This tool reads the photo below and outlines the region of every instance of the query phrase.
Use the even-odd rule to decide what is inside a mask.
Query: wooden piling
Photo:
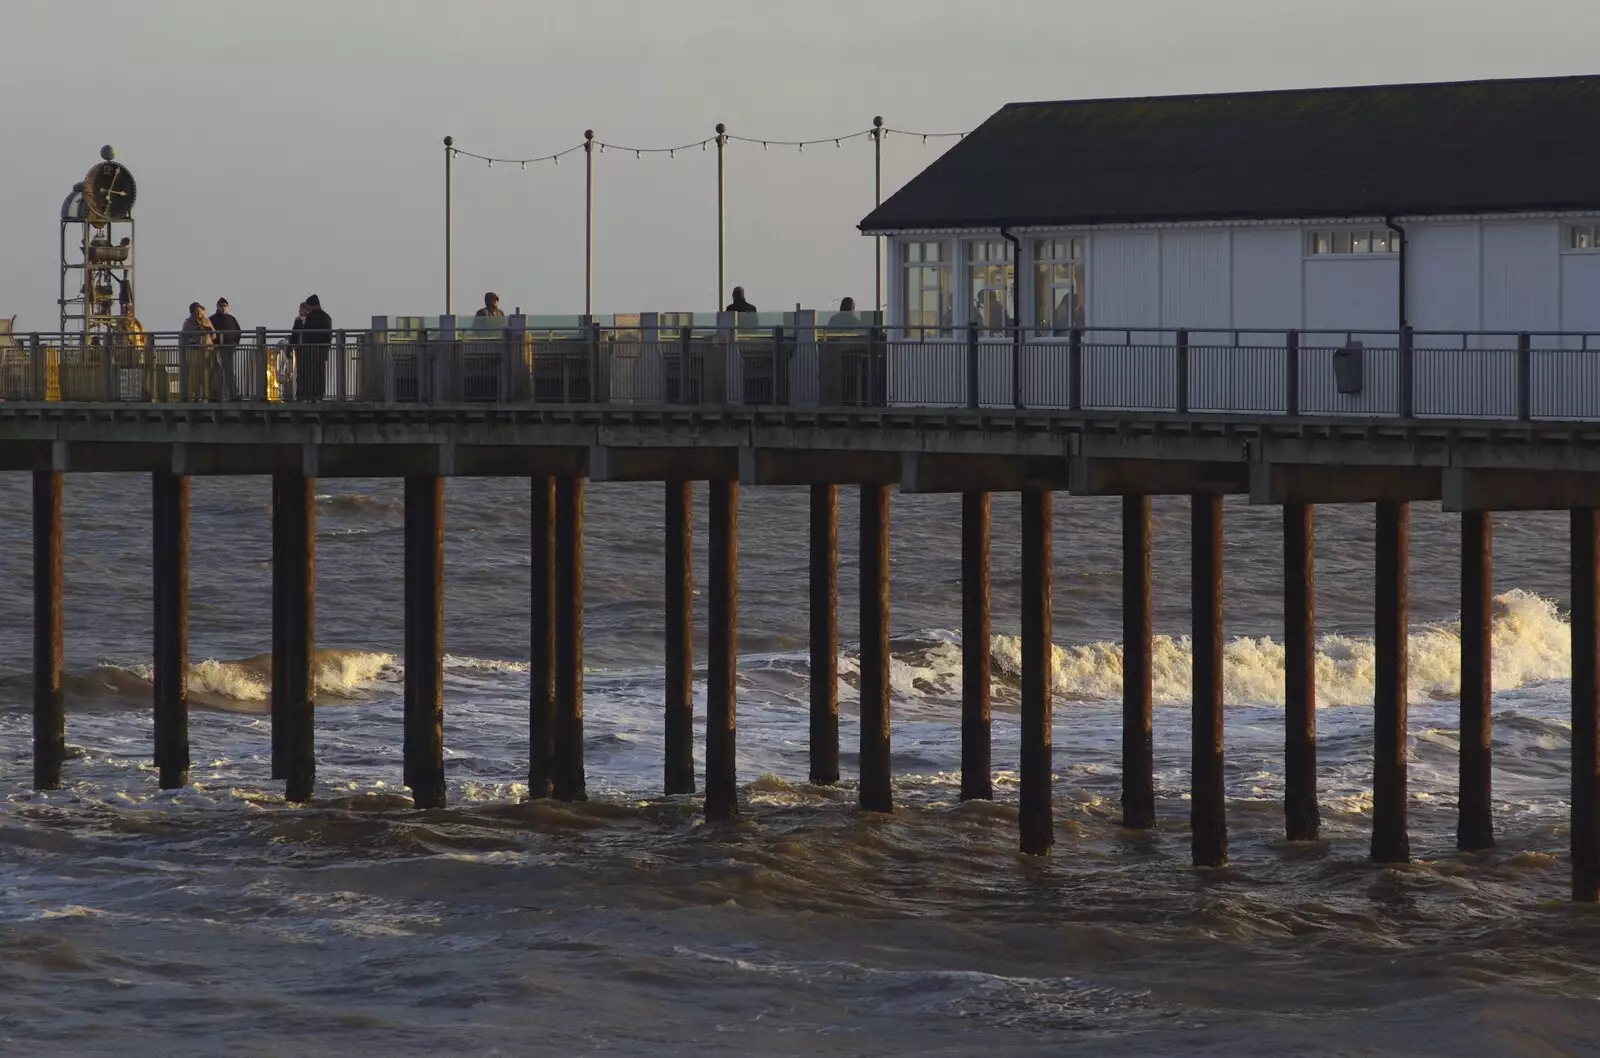
[[[1052,726],[1053,673],[1052,594],[1053,551],[1052,546],[1052,494],[1049,490],[1029,489],[1022,491],[1022,596],[1021,603],[1022,657],[1021,702],[1020,848],[1024,855],[1045,855],[1053,845],[1052,771],[1053,767]]]
[[[984,492],[962,493],[961,551],[962,615],[962,669],[961,800],[993,799],[991,741],[990,543],[991,515],[990,493]]]
[[[1492,515],[1486,511],[1470,511],[1462,513],[1460,659],[1461,672],[1458,849],[1465,851],[1485,850],[1494,846],[1491,800],[1492,776],[1491,746],[1492,726]]]
[[[1320,822],[1317,788],[1314,555],[1315,525],[1314,507],[1307,503],[1287,503],[1283,508],[1284,554],[1285,734],[1285,834],[1289,841],[1313,841],[1319,836]]]
[[[831,785],[839,781],[838,670],[838,487],[834,485],[812,485],[810,491],[809,523],[810,563],[810,782],[820,785]]]
[[[286,491],[290,486],[290,475],[274,474],[272,480],[271,539],[271,667],[270,726],[271,750],[270,777],[275,780],[283,779],[282,747],[288,698],[287,679],[287,629],[288,587],[287,568],[289,564],[284,543],[287,523]]]
[[[1152,714],[1153,664],[1152,655],[1150,498],[1143,495],[1128,495],[1122,499],[1123,604],[1122,826],[1132,829],[1147,829],[1155,825]]]
[[[555,684],[554,680],[556,605],[555,584],[556,527],[555,477],[541,476],[532,479],[530,491],[530,512],[531,530],[529,760],[529,799],[551,798],[554,792],[555,742]]]
[[[860,488],[860,550],[859,573],[860,626],[860,777],[858,801],[864,811],[889,812],[893,810],[890,727],[889,636],[889,547],[890,491],[887,485],[864,484]]]
[[[667,795],[686,794],[695,792],[693,749],[693,651],[692,482],[670,480],[666,485],[665,535],[666,549],[665,563],[666,613],[664,789]]]
[[[706,742],[705,814],[708,820],[726,820],[738,813],[736,757],[736,705],[739,527],[739,486],[735,481],[717,480],[711,482],[709,492],[707,721]]]
[[[407,624],[405,669],[408,674],[404,750],[414,806],[419,809],[439,808],[446,804],[443,723],[443,569],[444,479],[434,474],[405,477],[405,525],[407,564],[404,573],[410,607],[405,614]]]
[[[553,797],[563,801],[587,800],[583,740],[583,644],[584,618],[583,603],[585,478],[561,477],[556,480],[555,701],[555,759]]]
[[[188,550],[189,478],[158,470],[152,477],[154,644],[153,686],[154,700],[154,754],[161,789],[177,789],[186,786],[189,766],[187,682]]]
[[[315,593],[316,571],[315,534],[315,480],[301,475],[289,475],[283,479],[283,518],[285,677],[286,695],[282,711],[283,729],[280,749],[286,801],[296,803],[310,802],[315,784]]]
[[[1405,863],[1410,859],[1407,819],[1407,709],[1408,705],[1407,630],[1409,504],[1402,502],[1386,501],[1377,503],[1376,520],[1375,636],[1376,654],[1376,678],[1374,711],[1375,739],[1371,857],[1377,863]]]
[[[1600,600],[1600,520],[1595,509],[1571,510],[1570,560],[1572,584],[1572,644],[1571,717],[1572,737],[1571,820],[1572,900],[1586,903],[1600,902],[1600,621],[1596,621]]]
[[[1228,843],[1225,804],[1223,682],[1223,603],[1222,498],[1215,494],[1192,496],[1192,774],[1191,830],[1193,864],[1197,867],[1214,867],[1226,864]]]
[[[41,791],[60,787],[66,751],[64,700],[62,684],[63,633],[62,628],[62,473],[55,471],[35,471],[33,477],[33,569],[34,633],[33,674],[33,786]]]

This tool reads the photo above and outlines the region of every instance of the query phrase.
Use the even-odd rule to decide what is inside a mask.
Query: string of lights
[[[703,152],[718,141],[718,135],[669,147],[639,147],[599,140],[589,140],[556,152],[535,157],[517,158],[484,155],[451,146],[446,149],[455,157],[484,161],[490,168],[496,164],[517,166],[524,169],[529,165],[549,163],[558,165],[561,159],[581,151],[591,145],[602,153],[609,151],[634,154],[638,158],[648,155],[667,155],[674,158],[678,153],[699,149]],[[846,141],[870,137],[879,131],[886,138],[891,135],[919,138],[925,143],[933,139],[965,138],[966,132],[920,132],[878,126],[839,135],[802,140],[765,138],[727,133],[720,134],[723,141],[759,145],[765,150],[775,147],[794,148],[803,153],[805,148],[831,144],[841,148]]]

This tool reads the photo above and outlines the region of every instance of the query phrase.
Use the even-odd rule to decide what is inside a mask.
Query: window
[[[1084,241],[1080,238],[1037,239],[1034,244],[1034,307],[1035,325],[1043,334],[1064,336],[1073,328],[1082,328],[1085,320],[1084,289]]]
[[[921,337],[924,330],[936,332],[947,330],[954,324],[954,294],[950,263],[947,259],[944,242],[918,242],[903,243],[901,251],[903,282],[904,323],[909,337]]]
[[[1593,252],[1600,251],[1600,225],[1592,224],[1575,224],[1568,227],[1564,249],[1568,252]]]
[[[1004,240],[986,240],[967,243],[969,284],[971,303],[969,320],[989,335],[997,335],[1015,322],[1011,317],[1015,279],[1011,244]]]
[[[1311,256],[1363,254],[1388,254],[1398,252],[1400,236],[1385,228],[1349,230],[1320,230],[1307,232],[1307,254]]]

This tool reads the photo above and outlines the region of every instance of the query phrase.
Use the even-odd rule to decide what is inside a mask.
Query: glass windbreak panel
[[[529,329],[550,330],[571,330],[575,331],[581,329],[584,320],[581,316],[567,315],[531,315],[525,318]]]

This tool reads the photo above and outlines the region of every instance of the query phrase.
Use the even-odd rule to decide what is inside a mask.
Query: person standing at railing
[[[307,296],[305,303],[308,311],[301,326],[300,346],[297,356],[297,401],[321,401],[324,396],[329,348],[333,337],[333,326],[330,315],[322,309],[318,295]]]
[[[745,290],[741,285],[732,289],[732,301],[724,311],[735,313],[749,313],[753,314],[757,312],[757,308],[745,298]]]
[[[856,312],[856,303],[852,297],[845,297],[840,302],[839,309],[829,320],[827,326],[829,330],[855,330],[862,328],[862,323]]]
[[[189,313],[180,330],[178,365],[180,377],[189,383],[182,389],[190,399],[203,399],[209,388],[204,384],[209,366],[208,360],[215,335],[213,325],[204,312],[203,305],[198,302],[192,302],[189,307]]]
[[[235,358],[241,339],[241,328],[236,318],[229,313],[229,304],[226,298],[219,298],[210,320],[215,332],[215,358],[218,363],[212,398],[222,400],[240,400],[240,393],[235,376]]]
[[[499,306],[499,299],[497,293],[489,292],[484,295],[484,306],[476,311],[475,317],[505,317],[504,313]]]

